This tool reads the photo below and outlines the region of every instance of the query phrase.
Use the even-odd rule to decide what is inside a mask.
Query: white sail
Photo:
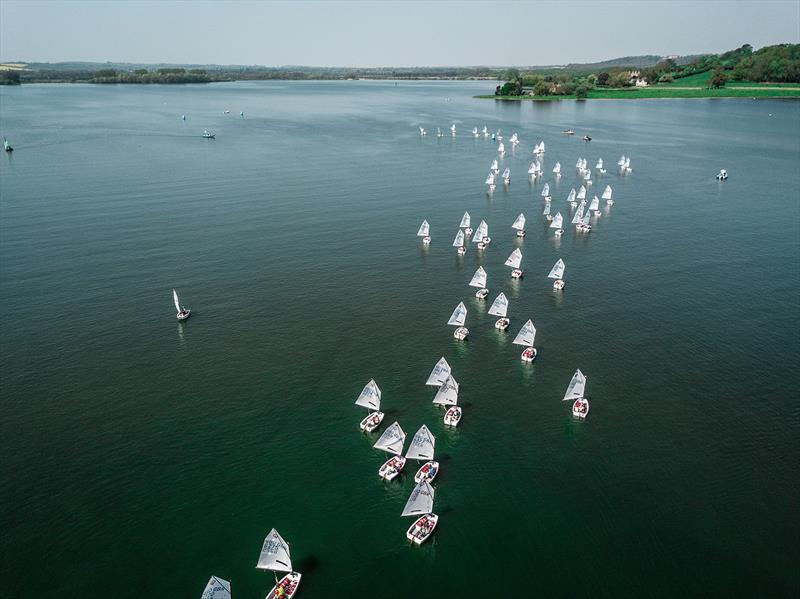
[[[500,142],[497,149],[498,153],[502,153],[501,154],[505,152],[504,144],[501,142]]]
[[[488,226],[485,221],[482,220],[475,231],[474,236],[473,234],[472,242],[476,243],[482,241],[486,235],[488,231]]]
[[[363,389],[356,401],[355,404],[369,409],[378,411],[380,409],[381,391],[373,379],[371,379]]]
[[[548,275],[548,278],[558,279],[562,279],[565,269],[565,264],[561,258],[555,264]]]
[[[629,157],[625,159],[624,167],[627,169],[631,168],[630,167],[630,159]]]
[[[620,166],[624,166],[626,158],[623,154],[619,160],[618,160],[617,164]]]
[[[183,310],[182,309],[180,305],[178,295],[175,289],[173,289],[173,298],[176,309],[179,313]]]
[[[582,160],[580,157],[577,159],[576,166],[575,164],[576,169],[581,169],[582,167]]]
[[[473,134],[477,136],[478,132],[478,128],[476,127],[474,127],[472,131]]]
[[[583,216],[584,208],[582,204],[581,206],[579,206],[571,222],[572,224],[576,224],[576,225],[580,223]]]
[[[508,180],[510,177],[510,168],[506,167],[504,170],[502,177],[504,180]]]
[[[488,312],[491,315],[502,317],[506,317],[508,306],[508,301],[505,295],[501,292],[494,301],[491,306]]]
[[[464,325],[467,313],[467,310],[463,302],[460,302],[454,310],[447,324],[456,326],[460,327]]]
[[[524,230],[525,223],[526,219],[523,213],[520,213],[511,226],[511,228],[518,230]]]
[[[467,228],[470,227],[471,222],[471,218],[469,212],[465,212],[461,220],[459,227],[463,228]]]
[[[536,174],[537,170],[537,166],[535,162],[536,161],[532,162],[527,172],[529,174]]]
[[[541,195],[544,197],[548,196],[549,194],[550,189],[549,187],[549,183],[545,183],[544,187],[543,187]]]
[[[586,211],[583,217],[582,222],[583,225],[588,225],[590,221],[591,214],[591,210],[586,210]]]
[[[201,599],[231,599],[231,589],[230,582],[212,575],[201,596]]]
[[[544,210],[542,214],[546,216],[550,214],[551,208],[551,203],[549,202],[548,201],[545,205],[545,206]]]
[[[591,201],[589,208],[590,211],[595,211],[599,209],[599,198],[595,195]]]
[[[435,490],[425,478],[416,485],[409,498],[406,505],[403,510],[402,516],[414,516],[416,517],[431,513],[433,510]]]
[[[602,169],[603,167],[603,159],[601,158],[599,158],[596,164],[596,169]]]
[[[576,196],[578,200],[582,200],[585,199],[586,195],[586,188],[582,185],[579,190]]]
[[[437,363],[431,372],[425,385],[441,386],[451,374],[451,369],[448,363],[443,356]]]
[[[517,248],[511,253],[507,259],[504,264],[513,268],[517,270],[520,266],[522,255],[521,251]]]
[[[456,125],[453,123],[450,128],[451,132],[455,133],[456,131]]]
[[[460,247],[464,245],[464,234],[463,230],[459,229],[453,243],[453,247]]]
[[[485,183],[487,185],[494,185],[495,183],[495,176],[493,172],[490,172],[487,176]]]
[[[277,531],[273,528],[265,539],[262,548],[256,568],[284,572],[291,572],[292,568],[289,547]]]
[[[554,218],[550,225],[550,228],[559,229],[562,227],[563,222],[563,218],[560,212],[557,212],[557,213]]]
[[[586,382],[586,376],[578,369],[573,376],[569,384],[563,400],[574,400],[584,397]]]
[[[514,344],[532,347],[533,346],[536,333],[536,329],[531,320],[529,319],[522,327],[512,343]]]
[[[602,199],[607,200],[612,198],[612,195],[613,191],[610,185],[607,185],[602,195]]]
[[[406,453],[406,458],[422,460],[432,460],[434,456],[435,442],[435,438],[424,423],[414,436]]]
[[[557,162],[554,167],[552,171],[555,174],[560,174],[561,170],[561,167],[560,162]]]
[[[474,274],[469,284],[469,286],[480,288],[485,288],[487,279],[487,274],[483,267],[479,267]]]
[[[541,154],[545,153],[545,142],[543,141],[541,141],[539,145],[539,153]]]
[[[575,201],[576,195],[576,190],[573,188],[572,188],[567,198],[567,202],[571,202]]]
[[[396,420],[391,426],[387,428],[378,440],[374,445],[375,448],[397,455],[401,455],[406,435]]]
[[[433,403],[439,405],[456,405],[459,391],[459,385],[452,375],[450,375],[437,392],[433,400]]]
[[[429,223],[425,220],[424,219],[418,231],[417,236],[428,236],[429,234]]]
[[[495,172],[499,171],[499,167],[497,159],[493,160],[490,166],[490,170]]]

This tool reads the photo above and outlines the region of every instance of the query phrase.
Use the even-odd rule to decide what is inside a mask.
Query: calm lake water
[[[232,580],[235,598],[263,598],[272,576],[254,568],[264,536],[274,525],[292,546],[294,565],[304,574],[299,597],[574,597],[786,597],[800,594],[800,411],[797,388],[800,365],[800,102],[705,100],[509,103],[472,99],[494,84],[433,82],[240,82],[202,86],[31,85],[0,88],[0,128],[17,150],[0,158],[0,475],[0,552],[6,597],[198,597],[211,573]],[[400,513],[413,486],[414,466],[391,484],[376,476],[384,456],[357,427],[365,412],[352,403],[370,377],[382,388],[387,425],[397,419],[410,436],[425,422],[436,436],[442,471],[435,485],[440,525],[430,543],[410,548]],[[542,216],[541,185],[550,180],[554,211],[570,212],[566,200],[578,156],[610,165],[591,193],[611,183],[616,201],[588,235],[576,235],[570,225],[556,242]],[[444,428],[425,378],[443,355],[460,383],[464,418],[456,431]],[[483,183],[496,145],[469,132],[484,125],[521,136],[522,144],[502,162],[512,170],[512,185],[488,198]],[[480,263],[489,273],[490,300],[502,289],[510,299],[511,330],[499,334],[466,283]],[[494,242],[482,257],[473,248],[460,260],[451,245],[463,211],[488,222]],[[591,413],[585,422],[574,421],[562,396],[576,367],[587,374]],[[528,317],[537,325],[538,361],[525,366],[511,340]],[[471,339],[457,343],[445,321],[461,299],[467,304]],[[545,178],[532,186],[525,176],[534,142],[546,141]],[[556,295],[545,275],[560,256],[566,263],[566,290]],[[502,261],[520,246],[527,277],[515,284]],[[194,315],[178,325],[170,294],[175,286]],[[510,226],[520,211],[528,217],[528,236],[518,243]],[[430,221],[433,244],[424,250],[415,234],[423,217]],[[621,178],[614,166],[621,153],[632,156],[633,173]],[[558,159],[567,174],[555,185],[549,172]],[[434,135],[456,122],[457,137]],[[721,167],[731,174],[723,184],[713,178]],[[201,139],[204,128],[216,131],[216,141]]]

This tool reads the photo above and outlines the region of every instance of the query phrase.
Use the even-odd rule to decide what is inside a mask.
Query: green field
[[[648,99],[671,98],[800,98],[800,87],[796,84],[790,84],[781,86],[770,84],[756,84],[740,81],[738,85],[730,84],[724,88],[714,89],[699,86],[664,84],[643,88],[593,89],[588,92],[588,99]],[[575,95],[551,96],[506,96],[483,95],[475,97],[489,99],[547,101],[566,99],[575,99]],[[701,77],[704,73],[691,77]]]

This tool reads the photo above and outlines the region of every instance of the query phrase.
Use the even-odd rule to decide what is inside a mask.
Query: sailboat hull
[[[432,482],[438,474],[439,468],[439,464],[436,460],[427,462],[419,469],[414,478],[415,482],[419,483],[423,480],[427,480],[428,482]]]
[[[559,279],[554,281],[553,285],[553,289],[556,290],[563,290],[565,286],[565,282],[563,280]]]
[[[291,572],[283,577],[273,589],[268,594],[265,599],[292,599],[295,595],[299,587],[301,576],[300,572]],[[283,594],[279,596],[278,591],[279,588],[283,589]]]
[[[537,354],[537,350],[532,347],[527,347],[521,354],[521,361],[528,363],[532,363],[536,358]]]
[[[498,319],[495,324],[495,328],[499,330],[503,331],[507,330],[510,324],[510,319],[504,317],[499,319]]]
[[[443,421],[445,425],[457,427],[459,423],[462,416],[462,412],[461,408],[457,406],[453,406],[447,410],[444,416]]]
[[[177,313],[176,317],[178,321],[183,321],[187,320],[190,316],[191,314],[191,310],[185,310],[178,313]]]
[[[417,519],[409,528],[406,535],[409,540],[419,545],[425,542],[430,536],[432,534],[438,523],[438,515],[434,514],[428,514]]]
[[[589,404],[588,400],[581,398],[574,402],[572,410],[573,416],[580,418],[585,419],[589,412]]]
[[[406,460],[403,456],[394,456],[385,462],[378,471],[379,476],[385,480],[390,481],[397,477],[404,468]]]
[[[380,426],[384,417],[384,412],[372,412],[362,420],[360,424],[360,429],[368,433],[372,432]]]

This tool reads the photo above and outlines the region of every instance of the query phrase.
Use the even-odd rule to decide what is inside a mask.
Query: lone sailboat
[[[355,403],[356,405],[367,408],[371,412],[360,422],[360,430],[370,433],[374,431],[381,423],[384,417],[384,413],[380,411],[381,395],[381,391],[372,378],[363,389]]]
[[[431,237],[429,235],[429,224],[427,220],[423,220],[423,221],[418,231],[417,236],[422,237],[422,243],[425,245],[429,245],[431,241]]]
[[[13,148],[8,141],[4,135],[3,138],[4,151],[9,153],[13,152]]]
[[[177,316],[176,316],[179,321],[184,321],[189,318],[191,314],[191,310],[188,309],[180,304],[177,292],[173,288],[173,298],[175,307],[177,311]]]
[[[580,418],[585,418],[589,411],[589,402],[584,396],[587,377],[578,369],[577,369],[570,382],[564,397],[562,401],[570,400],[574,402],[572,409],[573,415]]]
[[[202,137],[208,139],[215,139],[215,134],[208,131],[209,130],[204,130]]]
[[[555,279],[553,285],[553,289],[558,290],[562,290],[566,284],[562,278],[565,270],[565,264],[561,258],[555,264],[548,275],[548,279],[549,278]]]
[[[479,299],[484,299],[488,296],[489,290],[485,288],[487,279],[487,274],[483,267],[478,267],[471,280],[468,286],[480,288],[475,294],[475,297]]]
[[[525,228],[524,230],[526,220],[524,214],[520,213],[511,226],[511,227],[517,231],[516,236],[521,238],[525,236]]]
[[[524,271],[520,269],[522,255],[521,251],[517,247],[510,255],[504,264],[513,268],[511,275],[511,279],[521,279],[524,275]]]
[[[453,335],[456,340],[465,340],[469,334],[469,330],[464,325],[467,313],[467,309],[462,301],[460,302],[454,310],[447,324],[453,326],[457,327]]]
[[[535,327],[530,319],[523,325],[523,326],[513,341],[513,344],[521,345],[527,348],[521,353],[521,360],[529,363],[534,361],[538,352],[533,346],[536,333]]]
[[[211,576],[201,596],[201,599],[231,599],[231,587],[230,582],[215,576]]]
[[[407,531],[406,535],[409,540],[419,545],[426,541],[433,532],[438,522],[438,515],[432,513],[433,509],[435,491],[427,480],[422,480],[417,484],[412,492],[402,513],[402,516],[416,516],[417,518]]]
[[[375,448],[385,451],[394,455],[389,459],[380,467],[378,472],[379,476],[388,481],[393,480],[403,469],[405,465],[405,459],[402,455],[404,442],[406,435],[396,420],[392,425],[388,427],[374,445]]]
[[[268,594],[265,599],[291,599],[297,591],[301,578],[301,573],[293,571],[290,554],[289,547],[274,527],[264,541],[256,568],[288,573],[279,581],[276,574],[276,584]]]
[[[406,454],[406,459],[424,460],[427,462],[421,466],[417,472],[414,481],[419,484],[422,480],[433,481],[437,475],[439,470],[439,463],[434,460],[435,438],[424,423],[414,436]]]
[[[500,318],[496,321],[495,326],[498,330],[505,331],[510,324],[510,319],[507,318],[508,300],[502,291],[496,298],[492,304],[488,312],[490,315],[499,316]]]
[[[438,390],[436,395],[433,400],[434,404],[440,405],[448,407],[445,413],[443,420],[445,425],[457,426],[461,418],[462,414],[461,408],[457,404],[459,389],[459,385],[455,379],[451,374]]]

